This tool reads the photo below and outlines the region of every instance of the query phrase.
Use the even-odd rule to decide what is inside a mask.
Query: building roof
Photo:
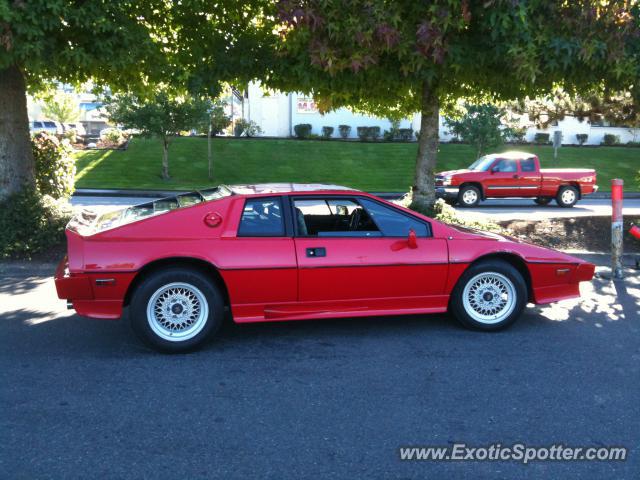
[[[349,187],[336,185],[315,183],[311,184],[299,183],[264,183],[262,184],[227,185],[225,186],[235,194],[240,195],[250,195],[272,193],[310,192],[317,191],[359,191]]]

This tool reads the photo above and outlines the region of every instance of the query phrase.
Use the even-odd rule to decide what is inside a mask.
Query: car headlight
[[[442,180],[442,184],[445,186],[447,186],[451,185],[452,176],[444,176]]]

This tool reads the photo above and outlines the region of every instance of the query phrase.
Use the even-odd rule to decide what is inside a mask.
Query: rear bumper
[[[436,198],[442,198],[446,200],[455,200],[458,198],[459,190],[459,186],[436,186]]]
[[[92,318],[107,319],[117,319],[121,317],[125,297],[128,288],[135,275],[135,272],[127,273],[70,273],[66,256],[59,264],[55,273],[54,280],[58,297],[70,303],[79,315]]]

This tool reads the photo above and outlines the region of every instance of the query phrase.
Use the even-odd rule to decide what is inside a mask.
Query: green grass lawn
[[[369,191],[406,191],[412,183],[417,145],[413,143],[369,143],[332,141],[217,138],[213,140],[215,169],[213,181],[207,180],[207,141],[203,138],[178,138],[172,143],[169,156],[171,180],[165,182],[160,178],[161,158],[161,144],[156,139],[133,139],[127,151],[104,151],[90,150],[77,152],[77,188],[192,189],[223,183],[302,182],[334,183]],[[536,153],[540,158],[544,168],[593,168],[597,171],[600,190],[609,191],[611,178],[624,178],[626,190],[640,191],[636,176],[640,168],[640,149],[620,147],[564,147],[560,149],[558,161],[553,161],[553,148],[546,146],[519,146],[518,149]],[[443,144],[439,147],[438,170],[464,168],[474,161],[474,151],[469,145]]]

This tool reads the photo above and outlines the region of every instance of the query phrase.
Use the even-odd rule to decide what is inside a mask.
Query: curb
[[[190,190],[157,190],[151,189],[147,190],[137,189],[76,189],[74,196],[125,197],[133,197],[156,198],[171,196],[187,192]],[[407,192],[367,192],[381,198],[388,199],[397,199],[403,196]],[[611,199],[611,192],[597,192],[584,197],[588,199]],[[624,192],[624,198],[633,199],[640,199],[640,192]]]

